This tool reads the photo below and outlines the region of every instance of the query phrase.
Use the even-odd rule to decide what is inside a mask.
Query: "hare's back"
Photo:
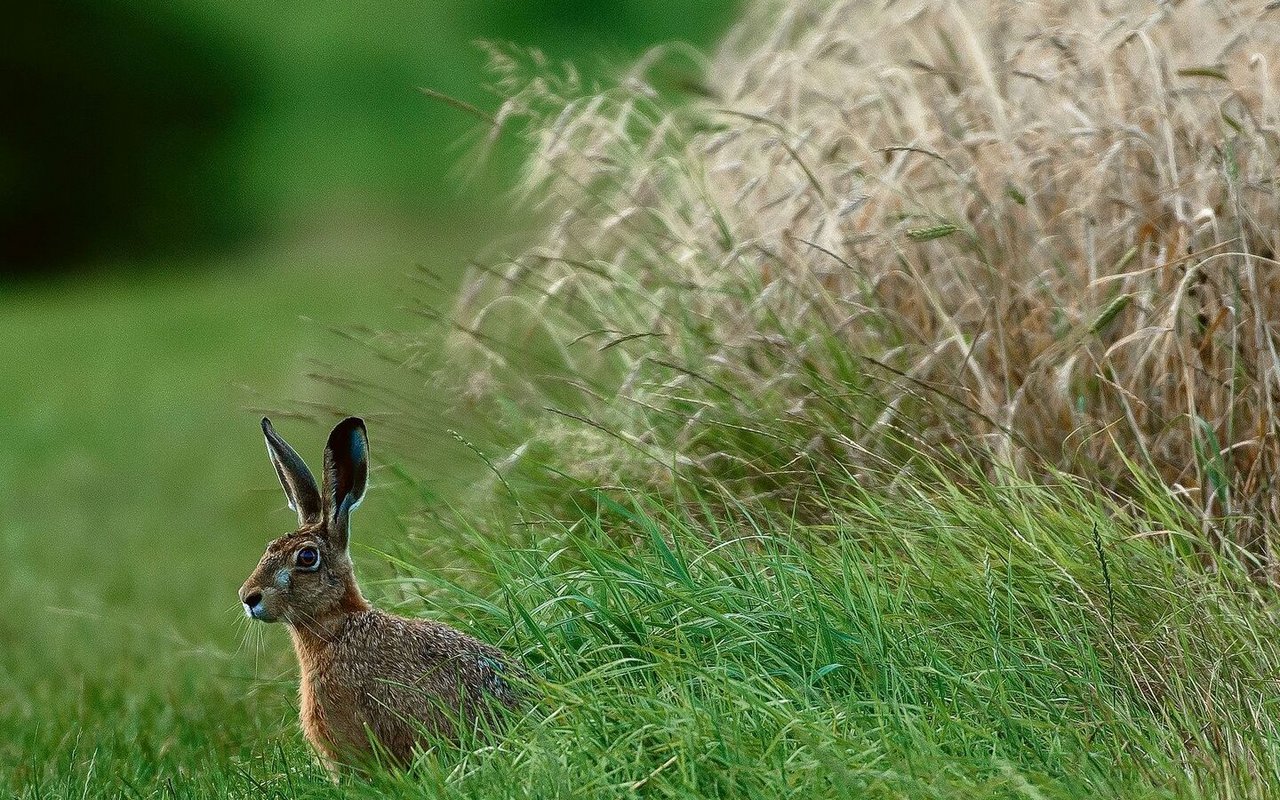
[[[395,696],[404,696],[409,703],[417,703],[428,697],[444,702],[451,708],[493,698],[511,707],[516,703],[515,691],[508,681],[515,669],[501,651],[447,625],[427,620],[408,619],[372,609],[351,622],[343,642],[344,656],[341,660],[350,664],[353,671],[361,672],[360,680],[369,696],[390,700]]]

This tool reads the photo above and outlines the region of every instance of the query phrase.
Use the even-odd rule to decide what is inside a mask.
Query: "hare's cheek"
[[[277,589],[282,592],[286,592],[290,589],[292,582],[292,575],[290,570],[286,568],[282,568],[276,572],[274,579],[274,583]]]

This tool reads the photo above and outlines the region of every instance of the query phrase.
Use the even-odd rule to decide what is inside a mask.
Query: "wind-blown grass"
[[[450,368],[473,411],[492,422],[494,488],[516,501],[509,528],[472,518],[419,536],[421,546],[489,576],[498,593],[466,592],[401,559],[395,589],[411,613],[423,598],[519,655],[537,676],[539,700],[498,745],[426,758],[417,777],[378,777],[374,789],[427,784],[443,795],[982,797],[1265,797],[1280,778],[1280,736],[1271,679],[1280,664],[1273,591],[1256,573],[1272,559],[1264,531],[1278,517],[1274,503],[1276,354],[1277,106],[1266,45],[1280,39],[1269,11],[1226,1],[1103,10],[1099,3],[760,3],[707,68],[706,98],[675,108],[645,82],[649,61],[618,86],[597,93],[541,72],[528,80],[498,54],[509,99],[496,118],[522,118],[536,145],[523,199],[547,213],[548,228],[524,251],[478,265],[454,309]]]
[[[976,480],[968,489],[940,480],[901,485],[893,503],[874,492],[856,492],[833,504],[829,523],[815,528],[785,516],[693,501],[680,508],[640,495],[584,495],[593,509],[571,524],[545,518],[530,519],[527,547],[510,551],[464,523],[454,534],[495,570],[499,593],[468,594],[406,560],[400,585],[414,588],[400,610],[417,614],[425,594],[438,615],[461,620],[523,658],[538,677],[537,700],[499,744],[424,758],[416,775],[378,777],[371,791],[428,786],[443,796],[1034,797],[1265,796],[1280,777],[1280,736],[1271,677],[1280,665],[1274,615],[1245,571],[1228,567],[1206,574],[1183,544],[1199,538],[1191,515],[1161,492],[1145,498],[1145,511],[1136,515],[1071,480],[1046,485]]]
[[[1132,492],[1131,464],[1157,477],[1201,517],[1204,533],[1238,543],[1269,563],[1267,532],[1280,520],[1272,476],[1280,464],[1275,412],[1280,366],[1275,166],[1280,156],[1280,97],[1275,49],[1280,11],[1242,2],[1128,3],[761,2],[709,65],[705,100],[673,109],[645,83],[645,65],[615,88],[589,93],[571,81],[510,78],[502,117],[525,118],[537,150],[528,174],[526,198],[552,220],[531,247],[478,269],[455,309],[454,353],[467,367],[466,392],[480,403],[515,397],[534,413],[507,435],[517,456],[573,453],[560,467],[587,481],[668,488],[673,469],[748,496],[804,505],[815,496],[812,476],[847,467],[867,478],[908,463],[913,449],[1040,476],[1062,469],[1107,487]]]

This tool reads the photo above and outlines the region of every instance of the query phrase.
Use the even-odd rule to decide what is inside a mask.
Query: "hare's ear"
[[[343,548],[347,547],[349,536],[349,514],[362,500],[367,486],[368,464],[368,442],[365,424],[360,418],[350,417],[337,424],[330,434],[324,455],[324,484],[323,493],[324,515],[332,545]]]
[[[315,480],[311,472],[296,451],[275,432],[269,420],[264,417],[261,423],[269,454],[287,498],[289,506],[297,513],[300,525],[309,525],[322,521],[323,503]]]

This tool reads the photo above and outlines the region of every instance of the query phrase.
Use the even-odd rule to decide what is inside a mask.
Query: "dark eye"
[[[304,547],[297,551],[295,558],[297,566],[307,569],[313,569],[319,564],[320,556],[318,550],[313,547]]]

